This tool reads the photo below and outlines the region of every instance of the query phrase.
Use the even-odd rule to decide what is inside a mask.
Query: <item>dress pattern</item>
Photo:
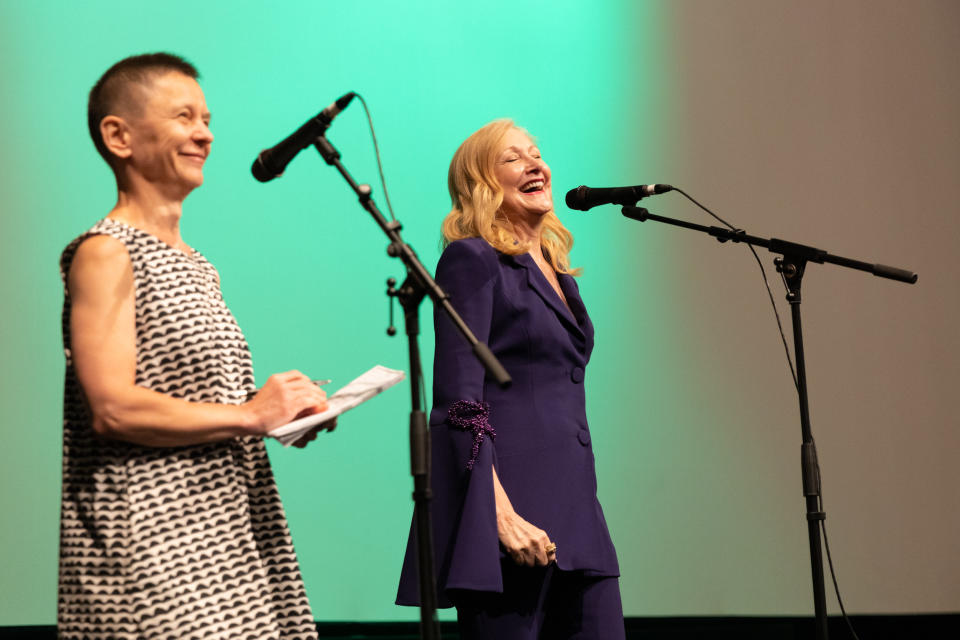
[[[62,321],[66,361],[58,617],[60,638],[293,639],[317,638],[286,520],[263,443],[260,438],[237,438],[217,443],[167,448],[153,448],[97,437],[92,430],[90,409],[75,374],[70,348],[70,298],[66,290]],[[65,281],[79,243],[92,235],[105,234],[122,241],[128,251],[134,272],[137,361],[136,385],[190,401],[241,404],[255,385],[247,342],[222,298],[217,270],[198,252],[183,253],[142,230],[106,218],[68,245],[61,256],[61,275]]]

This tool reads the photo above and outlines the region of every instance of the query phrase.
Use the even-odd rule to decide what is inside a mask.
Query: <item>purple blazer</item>
[[[469,346],[442,312],[435,314],[434,404],[430,416],[432,452],[432,513],[439,606],[450,607],[448,588],[502,592],[500,561],[503,556],[498,539],[491,467],[495,470],[518,515],[546,531],[557,546],[557,564],[561,570],[575,570],[598,576],[619,576],[616,555],[598,499],[591,439],[585,413],[584,372],[593,347],[593,327],[572,277],[558,273],[560,284],[571,310],[567,309],[528,254],[512,256],[499,253],[480,237],[456,241],[445,249],[438,264],[436,280],[450,296],[453,305],[481,341],[486,342],[513,378],[512,387],[502,391],[485,373]],[[485,435],[476,450],[473,433],[447,414],[456,402],[487,403],[493,436]],[[411,527],[396,603],[413,606],[419,603],[415,535]]]

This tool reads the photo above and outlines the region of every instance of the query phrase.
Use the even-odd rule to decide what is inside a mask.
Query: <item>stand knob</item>
[[[394,313],[393,300],[399,294],[395,286],[397,282],[395,278],[391,277],[386,280],[387,285],[387,289],[386,293],[388,297],[389,324],[386,332],[388,336],[392,337],[396,335],[397,331],[394,325]]]
[[[774,258],[774,262],[777,272],[783,274],[785,277],[790,278],[794,277],[797,273],[797,265],[791,262],[785,263],[783,258]]]

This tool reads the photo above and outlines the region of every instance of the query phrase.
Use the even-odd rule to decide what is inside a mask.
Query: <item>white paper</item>
[[[404,371],[390,369],[381,365],[377,365],[343,387],[327,398],[328,409],[320,413],[314,414],[295,420],[271,430],[267,435],[276,439],[288,447],[315,426],[332,419],[372,398],[405,378]]]

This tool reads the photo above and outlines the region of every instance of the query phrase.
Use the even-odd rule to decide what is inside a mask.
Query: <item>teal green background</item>
[[[645,140],[643,155],[630,143],[631,130],[659,108],[652,98],[633,94],[628,76],[655,77],[657,8],[628,2],[486,2],[482,6],[441,2],[187,2],[147,3],[99,1],[83,2],[0,3],[0,50],[5,98],[0,132],[9,155],[2,174],[2,385],[5,443],[2,456],[0,624],[49,624],[55,621],[62,368],[59,315],[63,295],[56,263],[63,246],[109,211],[116,193],[111,176],[85,133],[85,99],[90,86],[112,62],[131,54],[165,49],[183,55],[199,67],[216,137],[202,187],[185,201],[183,237],[219,267],[225,296],[249,339],[259,383],[273,372],[295,368],[342,384],[375,363],[407,370],[405,341],[387,337],[386,277],[402,277],[402,266],[385,255],[385,239],[338,174],[309,149],[296,159],[283,178],[262,186],[250,177],[249,165],[258,150],[277,141],[348,89],[360,92],[371,105],[390,195],[405,236],[431,271],[439,255],[439,223],[449,207],[445,170],[456,146],[471,132],[496,117],[510,117],[536,135],[553,170],[555,198],[581,182],[624,181],[646,168],[633,156],[652,157],[657,140]],[[414,618],[415,611],[392,605],[411,512],[407,437],[408,383],[403,384],[343,419],[338,429],[303,451],[269,447],[316,618],[350,620]],[[623,272],[652,261],[653,246],[624,254],[614,221],[571,214],[560,211],[577,240],[572,260],[586,269],[581,285],[601,337],[588,382],[603,497],[612,515],[621,512],[613,491],[617,476],[629,472],[630,458],[621,438],[629,429],[612,399],[624,391],[615,346],[628,330],[621,310],[631,302],[609,294]],[[356,101],[328,133],[355,178],[372,184],[376,201],[386,211],[365,117]],[[423,359],[432,362],[432,307],[423,306]],[[622,541],[631,517],[620,514],[613,535]],[[653,292],[658,285],[640,277],[632,286]],[[663,347],[649,345],[649,358]]]

